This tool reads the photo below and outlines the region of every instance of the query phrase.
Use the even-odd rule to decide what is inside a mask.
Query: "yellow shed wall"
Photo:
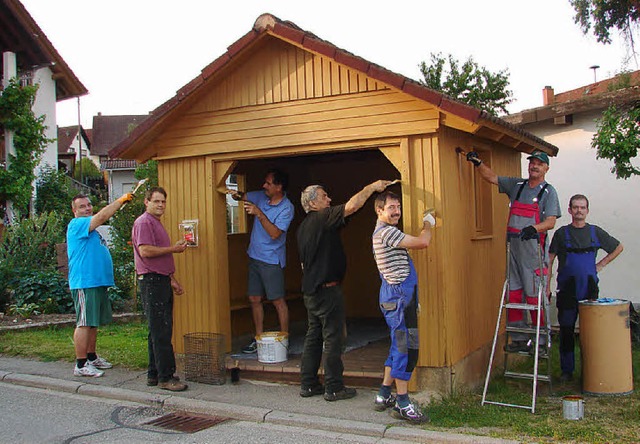
[[[491,168],[499,175],[520,176],[520,153],[503,147],[498,144],[479,140],[462,132],[444,128],[441,133],[440,166],[443,172],[441,176],[443,193],[443,244],[437,249],[443,260],[442,273],[445,293],[442,302],[444,309],[444,326],[447,348],[446,365],[451,366],[466,356],[491,342],[494,332],[505,275],[506,254],[505,249],[505,237],[508,214],[508,198],[503,194],[499,194],[497,186],[491,185],[491,205],[493,228],[491,236],[476,236],[473,208],[473,166],[463,157],[455,153],[455,147],[462,147],[466,152],[473,148],[491,151]]]
[[[170,160],[158,163],[159,182],[167,192],[167,209],[161,221],[168,232],[173,243],[179,240],[179,223],[186,219],[198,219],[199,245],[188,249],[183,253],[174,255],[176,266],[176,277],[184,289],[184,295],[174,297],[174,344],[176,353],[183,353],[183,335],[192,332],[215,332],[226,333],[230,330],[228,290],[228,272],[226,232],[215,227],[226,227],[226,210],[224,196],[212,190],[212,185],[215,181],[213,162],[204,156],[191,158]]]

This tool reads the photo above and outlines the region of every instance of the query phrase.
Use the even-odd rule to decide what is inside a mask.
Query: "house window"
[[[493,219],[492,184],[484,180],[478,172],[476,168],[472,168],[472,175],[473,188],[474,230],[473,236],[477,239],[493,236]],[[486,166],[491,167],[491,151],[474,148]]]
[[[227,194],[226,197],[227,219],[227,234],[245,233],[247,232],[246,225],[246,217],[243,208],[242,202],[236,201]],[[245,177],[242,175],[230,174],[225,182],[228,189],[244,191],[245,185]]]

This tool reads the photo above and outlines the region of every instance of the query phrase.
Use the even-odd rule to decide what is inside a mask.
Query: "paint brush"
[[[131,193],[132,194],[135,196],[136,193],[140,188],[143,185],[148,181],[148,178],[144,178],[146,179],[141,179],[136,185],[136,186]],[[129,202],[130,201],[126,201],[119,209],[120,210],[122,210]]]

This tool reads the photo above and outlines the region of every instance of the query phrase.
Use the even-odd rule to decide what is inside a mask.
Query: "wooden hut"
[[[174,342],[177,354],[183,351],[182,335],[192,332],[219,332],[231,337],[253,330],[246,297],[246,252],[250,228],[241,215],[237,233],[228,234],[228,205],[223,190],[230,175],[243,190],[260,189],[267,168],[276,166],[290,173],[289,195],[297,210],[287,241],[286,287],[291,304],[293,321],[306,319],[300,296],[301,275],[294,232],[304,215],[299,203],[300,190],[311,183],[325,184],[334,203],[342,203],[368,183],[381,178],[403,180],[394,191],[401,193],[403,209],[402,229],[416,234],[422,225],[421,216],[425,207],[435,207],[440,220],[430,249],[412,252],[419,276],[420,316],[420,357],[413,384],[416,389],[436,388],[445,392],[457,385],[472,385],[482,380],[490,350],[505,270],[505,231],[509,201],[475,175],[472,166],[456,153],[456,148],[480,151],[483,159],[500,175],[520,175],[520,155],[538,148],[554,156],[558,149],[502,120],[455,101],[412,80],[375,65],[270,14],[262,14],[249,31],[133,131],[131,136],[110,152],[110,156],[141,161],[158,159],[160,183],[169,193],[164,222],[174,240],[179,235],[178,226],[183,219],[199,219],[199,246],[177,256],[177,273],[186,293],[175,301]],[[348,318],[381,318],[378,307],[379,279],[372,256],[370,239],[376,218],[371,203],[353,217],[343,233],[349,266],[344,285]]]

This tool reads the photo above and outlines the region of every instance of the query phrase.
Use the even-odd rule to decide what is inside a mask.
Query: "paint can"
[[[584,415],[584,400],[582,396],[574,395],[569,395],[562,398],[563,406],[563,415],[564,419],[571,420],[579,420],[583,419]]]
[[[288,333],[284,332],[265,332],[256,336],[258,361],[264,363],[275,363],[287,361],[288,349]]]

